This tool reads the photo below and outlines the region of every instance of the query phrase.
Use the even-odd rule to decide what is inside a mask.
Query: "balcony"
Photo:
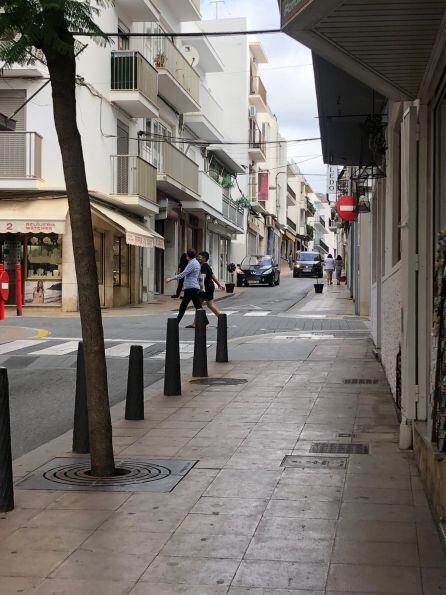
[[[249,103],[256,108],[257,112],[268,112],[267,92],[261,79],[258,75],[253,77],[251,77],[250,88]]]
[[[159,76],[159,94],[181,114],[200,111],[199,99],[200,87],[200,77],[183,55],[171,41],[165,37],[160,40],[161,50],[155,55],[154,60]]]
[[[140,157],[133,155],[112,155],[111,161],[112,185],[110,199],[111,202],[120,206],[124,206],[132,212],[141,215],[154,214],[158,213],[158,209],[156,197],[156,189],[157,173],[156,168]]]
[[[288,207],[292,206],[296,206],[297,202],[297,199],[296,194],[289,185],[288,187],[287,185],[287,205]]]
[[[164,3],[174,16],[181,22],[192,21],[196,21],[201,19],[200,6],[200,0],[164,0]]]
[[[200,105],[201,109],[197,112],[184,114],[184,123],[197,135],[199,139],[209,139],[213,141],[223,141],[223,133],[216,127],[222,122],[223,116],[223,109],[204,85],[200,85]]]
[[[151,0],[116,0],[115,4],[118,11],[121,12],[133,22],[150,22],[159,21],[160,13]]]
[[[198,165],[181,151],[173,145],[166,142],[160,143],[160,160],[158,167],[157,187],[171,196],[180,200],[200,199],[199,192],[199,170]]]
[[[111,57],[111,85],[110,100],[134,118],[147,117],[157,117],[159,113],[158,108],[158,77],[157,72],[139,52],[131,51],[113,51]]]
[[[223,196],[223,208],[222,212],[224,218],[233,224],[240,229],[244,230],[244,208],[237,206],[235,202],[231,199],[229,197]]]
[[[4,131],[0,133],[0,188],[5,189],[34,189],[39,188],[41,184],[42,172],[41,166],[42,162],[42,138],[37,132],[26,132],[22,131],[14,132]]]
[[[314,222],[314,226],[318,233],[323,234],[328,234],[329,232],[327,228],[325,223],[325,219],[321,216],[316,216]]]
[[[294,222],[289,218],[287,218],[287,225],[293,232],[297,233],[297,226],[295,222]]]
[[[262,133],[255,120],[250,120],[249,145],[248,152],[250,159],[256,162],[264,162],[266,159],[266,145],[264,141]]]

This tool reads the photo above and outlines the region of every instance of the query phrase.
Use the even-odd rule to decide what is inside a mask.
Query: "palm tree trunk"
[[[95,259],[94,243],[90,205],[81,140],[76,119],[75,75],[76,69],[73,38],[71,38],[72,51],[68,54],[44,50],[51,80],[54,117],[62,158],[72,231],[75,266],[77,278],[79,301],[79,307],[85,355],[91,462],[91,473],[97,476],[109,476],[115,473],[112,439],[112,431],[108,392],[103,330],[98,287],[97,265]]]

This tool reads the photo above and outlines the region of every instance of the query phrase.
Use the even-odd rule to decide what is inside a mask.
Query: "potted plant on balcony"
[[[251,206],[251,201],[248,197],[244,196],[241,196],[240,198],[235,201],[238,207],[244,208],[245,209],[249,209]]]
[[[167,61],[167,56],[165,52],[158,52],[155,57],[154,62],[155,60],[155,66],[158,68],[164,68]]]
[[[231,282],[225,284],[227,293],[233,293],[234,291],[235,286],[234,279],[234,274],[236,270],[236,266],[234,263],[230,263],[227,267],[227,271],[231,274]]]

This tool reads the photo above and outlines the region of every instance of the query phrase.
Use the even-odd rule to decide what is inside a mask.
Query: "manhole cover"
[[[356,436],[356,434],[354,433],[338,433],[336,436],[339,438],[355,438]]]
[[[335,457],[326,458],[313,456],[297,455],[286,455],[282,461],[281,466],[287,467],[329,469],[345,469],[347,464],[347,458]]]
[[[225,386],[245,384],[249,381],[245,379],[221,378],[205,378],[203,379],[198,379],[190,381],[190,383],[195,384],[199,384],[213,386]]]
[[[192,468],[198,461],[170,460],[116,460],[116,467],[119,473],[115,476],[104,478],[93,477],[89,474],[90,468],[90,462],[89,458],[78,459],[56,458],[46,464],[16,485],[21,489],[38,490],[92,491],[112,491],[135,492],[153,491],[160,492],[170,492]]]
[[[372,379],[356,378],[351,378],[349,379],[344,379],[343,382],[345,384],[367,385],[371,385],[378,384],[380,380],[376,379]]]
[[[333,454],[362,454],[366,455],[369,454],[369,444],[358,443],[354,444],[348,443],[313,443],[310,449],[310,453]]]

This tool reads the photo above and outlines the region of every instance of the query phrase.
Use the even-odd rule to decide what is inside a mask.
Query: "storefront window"
[[[124,238],[115,236],[113,242],[113,276],[114,286],[127,287],[129,286],[129,250]]]
[[[62,274],[62,250],[58,235],[54,234],[39,234],[37,235],[29,236],[27,242],[27,277],[32,279],[37,278],[61,278]]]
[[[97,267],[98,281],[99,285],[102,285],[104,281],[104,264],[103,260],[104,246],[104,234],[96,231],[94,233],[94,238],[95,258]]]

